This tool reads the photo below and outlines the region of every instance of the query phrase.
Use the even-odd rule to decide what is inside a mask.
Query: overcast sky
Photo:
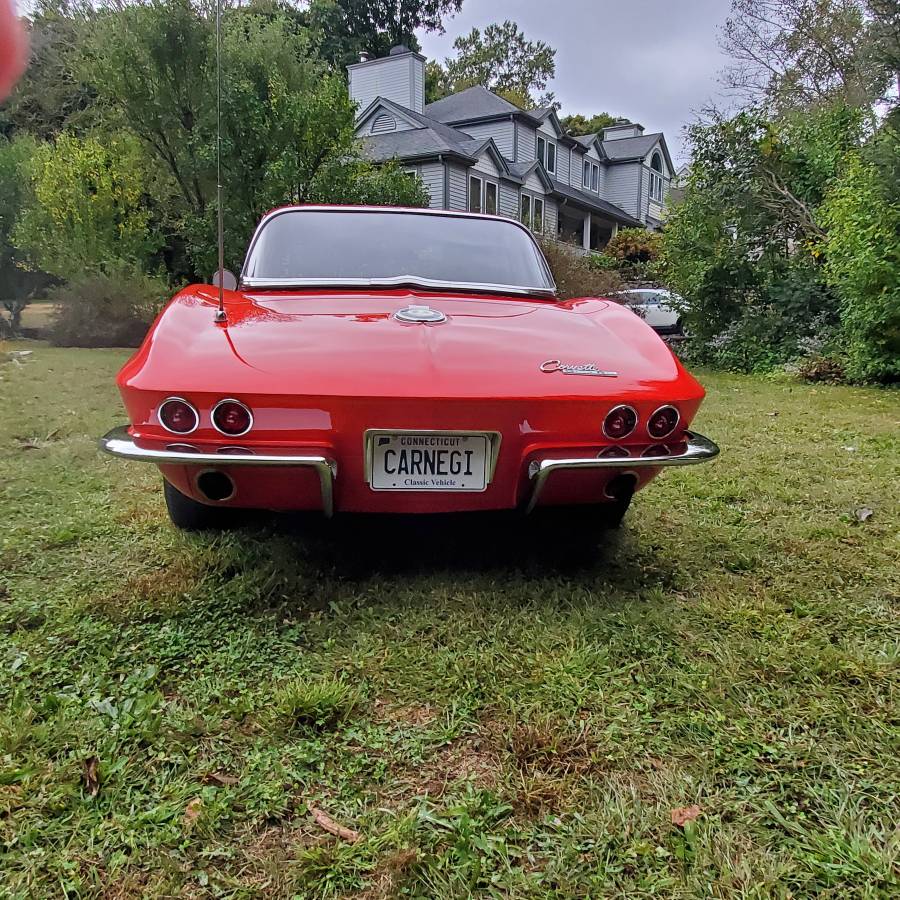
[[[550,86],[562,106],[561,114],[605,111],[641,122],[648,131],[665,131],[669,148],[678,163],[683,159],[681,130],[709,100],[718,96],[717,74],[724,62],[717,45],[717,27],[723,23],[730,7],[728,0],[565,0],[464,0],[461,14],[445,22],[447,34],[420,34],[424,55],[441,60],[452,53],[452,42],[458,35],[508,18],[516,21],[528,39],[545,41],[556,49],[556,78]]]

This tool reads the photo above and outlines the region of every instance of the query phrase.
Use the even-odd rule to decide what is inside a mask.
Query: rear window
[[[513,221],[423,214],[412,211],[367,211],[336,208],[277,212],[261,224],[252,243],[241,279],[249,287],[303,285],[378,285],[405,284],[476,289],[502,287],[528,292],[551,293],[555,288],[543,255],[528,232]]]

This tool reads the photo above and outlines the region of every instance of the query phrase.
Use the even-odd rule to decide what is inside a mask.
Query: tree
[[[588,118],[580,114],[568,115],[561,119],[561,124],[571,134],[577,136],[595,134],[600,133],[605,128],[615,124],[618,118],[606,112],[601,112]]]
[[[884,94],[888,81],[897,75],[896,60],[893,71],[885,48],[900,29],[896,0],[732,0],[731,14],[722,30],[721,45],[735,62],[722,73],[726,87],[750,102],[763,103],[776,112],[835,101],[856,107],[869,105]],[[875,44],[883,46],[881,54],[872,52]]]
[[[45,140],[54,137],[65,128],[72,129],[88,122],[93,97],[90,89],[79,80],[75,71],[76,58],[87,31],[92,8],[76,0],[38,0],[28,21],[29,63],[0,115],[0,130],[9,134],[21,130]]]
[[[226,256],[233,263],[239,261],[256,221],[266,210],[281,203],[314,200],[339,202],[346,198],[352,172],[372,185],[371,171],[360,161],[354,135],[354,111],[342,76],[331,71],[315,54],[315,35],[295,16],[275,7],[230,8],[223,19],[221,148],[226,230]],[[216,129],[215,40],[212,20],[187,0],[143,0],[99,20],[83,65],[105,108],[143,141],[151,155],[169,173],[171,194],[160,198],[166,226],[185,240],[193,275],[206,277],[215,268]],[[376,180],[392,196],[402,194],[412,206],[423,202],[420,190],[402,173],[388,171]]]
[[[340,68],[359,61],[359,53],[365,52],[373,57],[386,56],[393,46],[404,45],[415,50],[419,49],[416,30],[444,33],[443,20],[461,10],[463,0],[310,0],[307,21],[320,35],[320,53],[334,66]]]
[[[37,142],[28,135],[18,135],[12,140],[0,138],[0,303],[9,314],[9,321],[0,318],[0,335],[7,327],[14,333],[19,330],[21,313],[34,293],[47,287],[50,281],[46,273],[29,269],[25,259],[13,244],[13,233],[17,223],[32,200],[29,180],[27,174],[29,165],[38,148]]]
[[[12,234],[12,243],[24,253],[31,264],[64,280],[80,273],[102,273],[123,259],[147,268],[163,240],[154,227],[146,195],[146,159],[138,140],[128,135],[81,138],[63,132],[55,142],[40,145],[29,162],[30,187],[34,198],[24,209]]]
[[[483,33],[475,27],[468,35],[459,36],[454,42],[456,57],[445,60],[447,84],[455,91],[478,85],[510,98],[519,105],[532,108],[553,105],[555,96],[545,90],[555,74],[555,50],[543,41],[529,41],[514,21],[507,20],[500,24],[487,25]]]

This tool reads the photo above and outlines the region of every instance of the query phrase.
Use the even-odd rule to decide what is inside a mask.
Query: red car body
[[[223,292],[224,321],[216,321],[220,290],[208,285],[190,285],[172,299],[117,379],[131,425],[109,433],[101,445],[119,457],[157,462],[167,482],[182,496],[203,506],[361,513],[438,513],[609,504],[621,498],[609,485],[626,483],[628,496],[654,478],[664,466],[698,462],[716,455],[715,445],[688,430],[705,392],[655,332],[630,310],[610,300],[586,298],[561,302],[550,296],[409,286],[259,289],[244,284]],[[484,483],[467,489],[441,488],[466,457],[452,448],[476,447],[485,457]],[[224,434],[212,422],[212,410],[224,399],[237,401],[252,413],[252,428],[237,437]],[[171,397],[187,402],[197,413],[196,427],[175,435],[160,419],[161,405]],[[625,405],[637,413],[635,429],[619,440],[604,436],[604,422],[611,410]],[[670,405],[678,411],[676,427],[662,440],[647,431],[653,412]],[[401,472],[403,484],[390,482],[398,466],[415,466],[417,456],[403,444],[427,446],[417,459],[429,485],[417,490],[418,473]],[[406,322],[397,313],[410,308],[442,316],[440,322]],[[375,455],[381,470],[373,477]]]

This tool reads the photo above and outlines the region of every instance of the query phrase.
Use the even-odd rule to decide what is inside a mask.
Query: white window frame
[[[545,166],[547,173],[556,174],[558,149],[556,143],[550,140],[545,140],[546,150],[546,161]],[[552,157],[552,166],[551,163],[551,155]]]
[[[484,189],[482,208],[484,213],[490,215],[499,215],[499,183],[484,179]],[[493,187],[494,197],[494,207],[493,211],[488,209],[488,189]]]
[[[599,177],[600,175],[600,165],[591,162],[591,191],[595,193],[599,193],[600,183]]]
[[[583,188],[590,189],[591,177],[591,165],[590,160],[584,158],[583,165]]]
[[[520,204],[520,221],[536,234],[543,234],[546,223],[546,202],[544,197],[542,196],[523,191],[521,195]],[[540,228],[535,228],[535,223],[538,218],[537,210],[540,206]]]
[[[540,161],[542,165],[545,164],[546,148],[547,140],[545,136],[539,133],[536,133],[536,159]]]
[[[649,199],[660,204],[663,202],[663,186],[662,159],[659,151],[655,151],[651,159],[651,163],[649,167]],[[659,158],[660,169],[653,168],[653,160]]]
[[[466,208],[468,212],[496,215],[499,211],[499,183],[480,172],[470,172],[468,176],[467,187],[467,203]],[[488,184],[492,185],[495,189],[496,205],[496,210],[492,213],[487,213],[486,205]],[[473,181],[478,181],[480,186],[477,190],[478,208],[472,209],[473,191]]]

